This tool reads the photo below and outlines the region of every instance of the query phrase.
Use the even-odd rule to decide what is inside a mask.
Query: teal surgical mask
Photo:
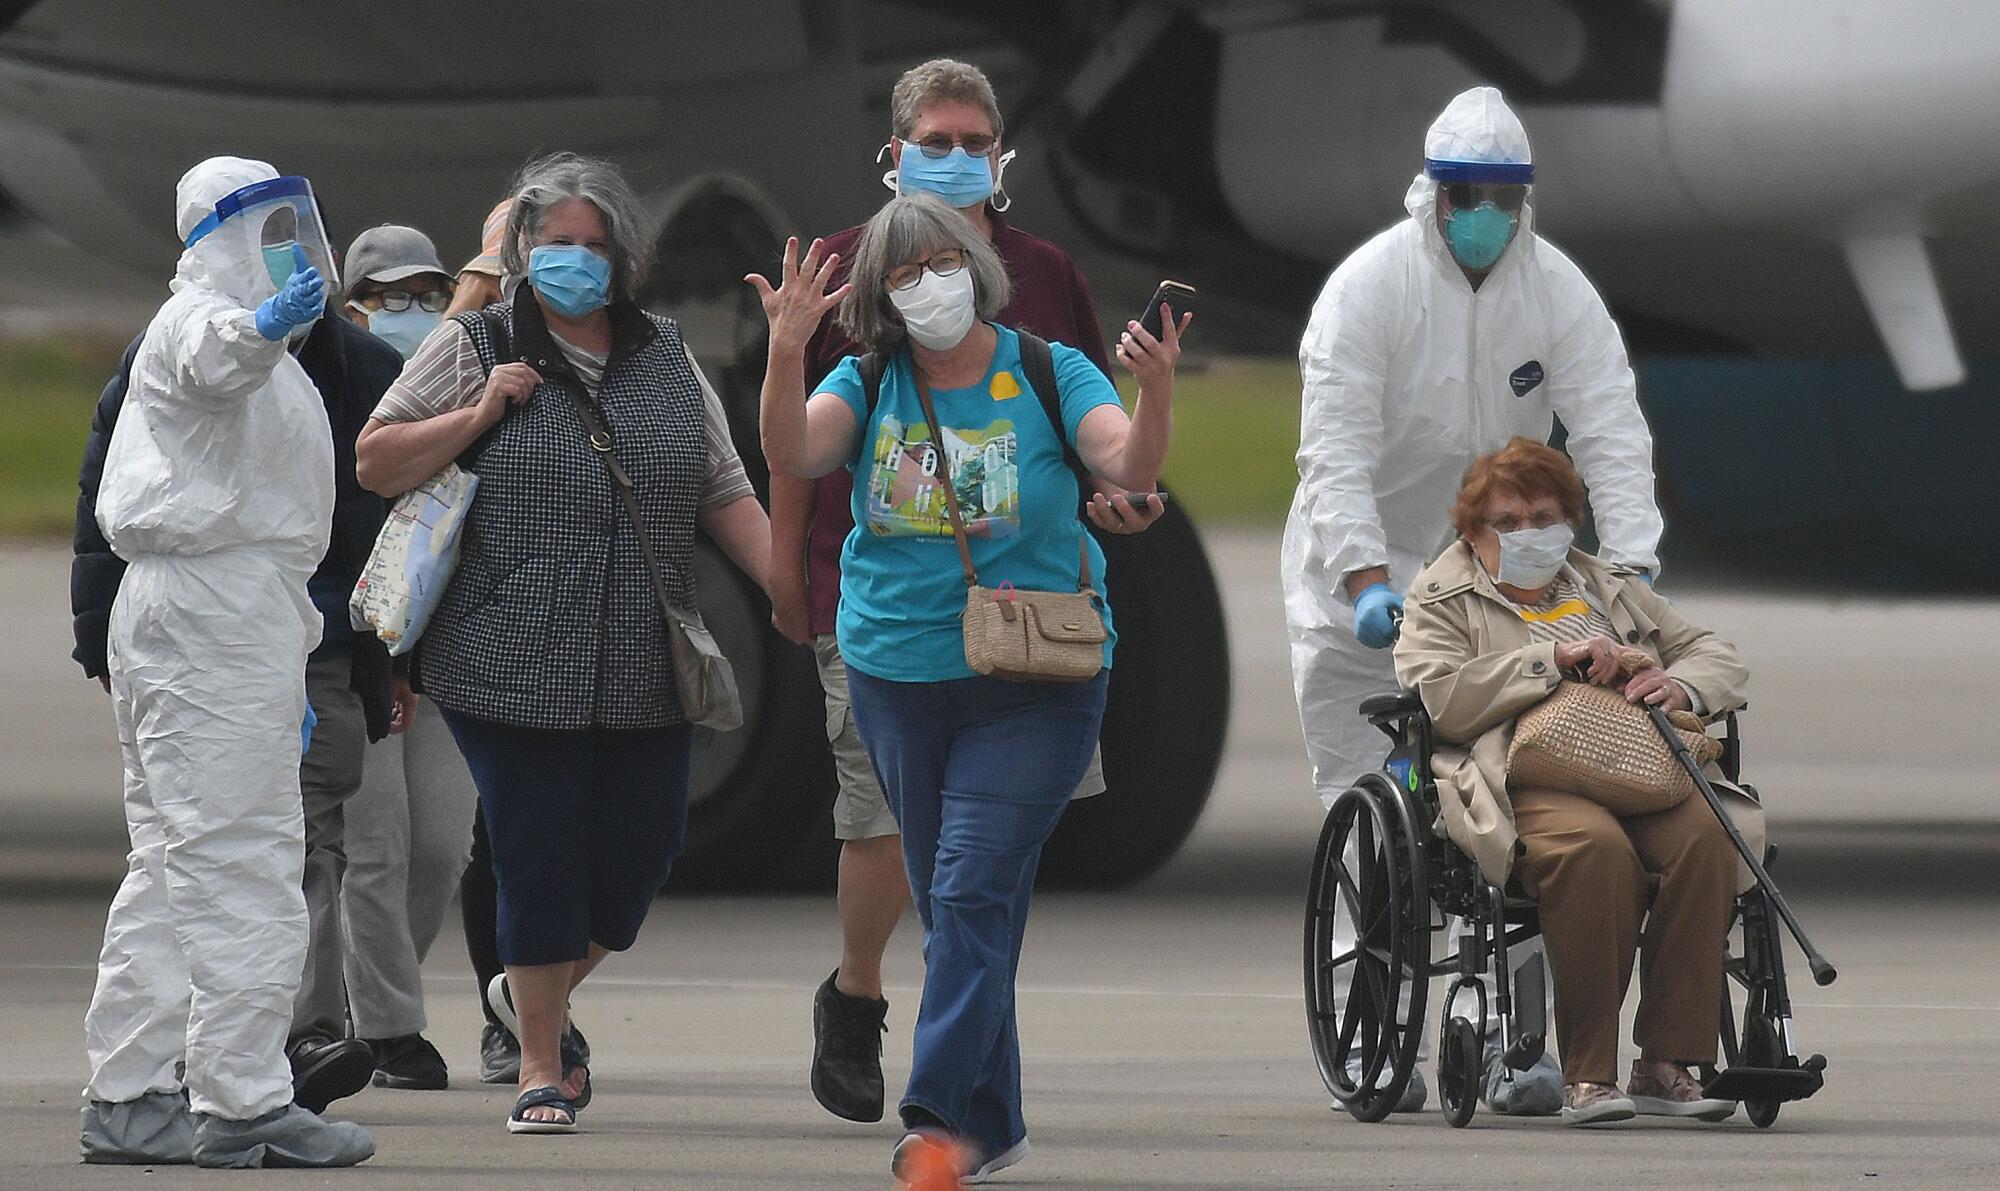
[[[1493,266],[1511,241],[1515,227],[1515,218],[1487,200],[1472,209],[1453,210],[1448,217],[1445,228],[1446,238],[1453,256],[1464,267],[1474,270],[1484,270]]]
[[[295,243],[288,241],[281,244],[263,246],[262,253],[267,272],[274,285],[282,289],[293,273],[295,264],[294,251]]]

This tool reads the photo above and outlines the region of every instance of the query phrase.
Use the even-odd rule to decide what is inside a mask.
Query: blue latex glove
[[[325,285],[316,269],[310,265],[302,247],[293,244],[294,271],[280,291],[260,305],[255,313],[255,324],[260,335],[271,341],[284,340],[294,328],[309,324],[320,316],[325,304]]]
[[[1376,583],[1364,589],[1354,600],[1356,637],[1363,645],[1375,649],[1387,648],[1394,644],[1398,631],[1396,613],[1400,613],[1404,605],[1404,599],[1385,583]]]
[[[317,722],[317,717],[309,702],[305,705],[305,711],[301,729],[302,745],[302,756],[309,751],[312,734]]]

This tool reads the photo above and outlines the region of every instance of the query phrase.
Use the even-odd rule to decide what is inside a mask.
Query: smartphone
[[[1187,312],[1193,309],[1194,287],[1174,280],[1162,280],[1138,320],[1142,328],[1157,339],[1163,336],[1160,309],[1162,303],[1168,304],[1176,326]]]
[[[1170,494],[1164,491],[1146,492],[1139,492],[1127,491],[1122,493],[1129,503],[1136,508],[1150,507],[1145,504],[1147,497],[1156,497],[1163,506],[1170,500]]]

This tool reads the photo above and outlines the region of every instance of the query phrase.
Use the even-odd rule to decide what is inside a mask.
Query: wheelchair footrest
[[[1718,1073],[1703,1086],[1704,1096],[1733,1101],[1786,1102],[1807,1099],[1822,1089],[1824,1081],[1821,1070],[1807,1067],[1763,1068],[1736,1066]]]

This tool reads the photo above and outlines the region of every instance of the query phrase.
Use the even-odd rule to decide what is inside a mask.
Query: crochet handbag
[[[1551,694],[1519,717],[1506,762],[1509,787],[1554,789],[1592,799],[1617,816],[1637,816],[1670,809],[1695,792],[1691,777],[1679,764],[1641,706],[1630,702],[1615,688],[1564,679]],[[1673,711],[1668,716],[1696,760],[1706,765],[1721,756],[1722,745],[1707,735],[1700,720],[1689,712]],[[1626,678],[1657,664],[1646,652],[1625,649],[1619,659],[1620,675]]]
[[[1020,590],[1007,582],[994,589],[979,584],[969,549],[940,426],[926,381],[912,369],[938,461],[937,480],[942,486],[967,589],[967,600],[961,623],[967,664],[978,674],[1015,681],[1080,682],[1094,678],[1103,667],[1103,645],[1109,635],[1101,611],[1101,598],[1092,587],[1087,540],[1080,543],[1080,585],[1075,593]]]

